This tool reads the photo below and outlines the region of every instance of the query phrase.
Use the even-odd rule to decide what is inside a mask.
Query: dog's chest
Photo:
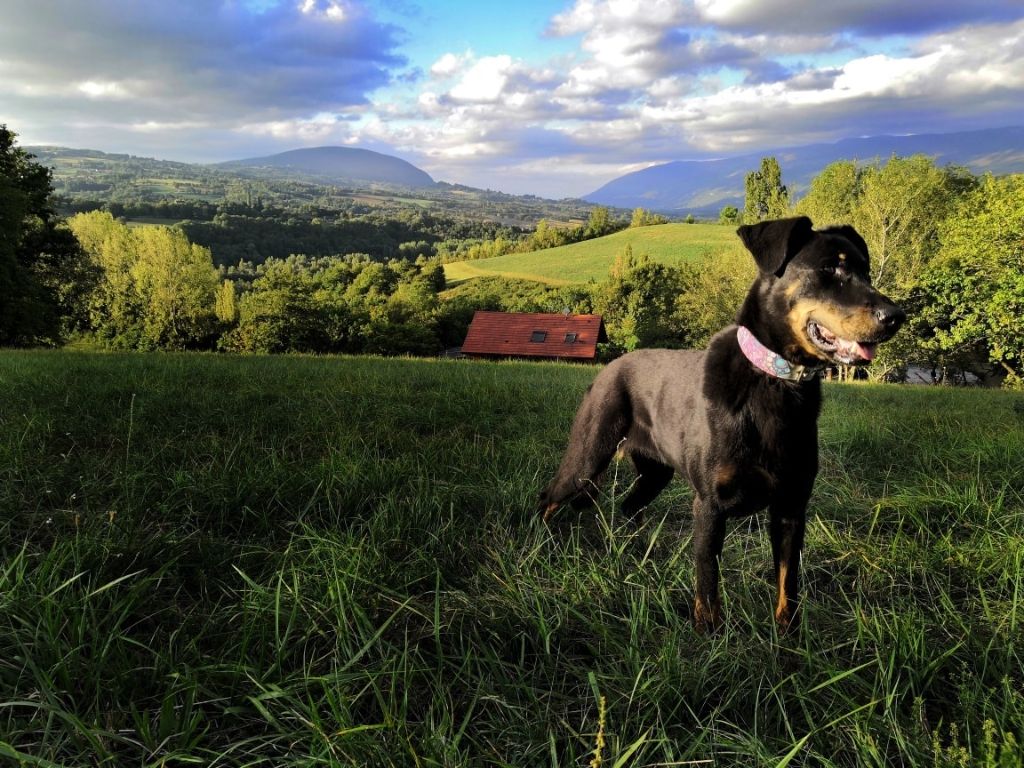
[[[697,485],[702,493],[713,495],[726,510],[733,514],[748,514],[764,507],[781,492],[791,488],[805,488],[812,481],[817,469],[817,438],[816,411],[790,408],[782,412],[756,408],[748,409],[712,420],[710,444],[699,469]]]

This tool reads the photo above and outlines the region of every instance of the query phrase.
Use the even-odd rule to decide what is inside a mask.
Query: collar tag
[[[737,338],[741,350],[746,358],[757,368],[767,374],[784,380],[795,381],[807,381],[815,378],[824,366],[806,366],[793,364],[781,356],[766,347],[745,327],[741,325],[737,330]]]

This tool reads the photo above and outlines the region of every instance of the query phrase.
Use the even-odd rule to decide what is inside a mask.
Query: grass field
[[[539,281],[554,285],[605,280],[616,256],[629,245],[636,254],[647,253],[657,261],[669,264],[703,257],[706,253],[728,248],[742,249],[734,228],[715,224],[684,224],[680,223],[627,229],[602,238],[535,252],[511,254],[495,258],[445,264],[445,274],[451,284],[481,276],[501,276]]]
[[[124,221],[128,227],[137,228],[135,227],[158,226],[171,227],[181,223],[181,220],[176,218],[146,217],[138,217]]]
[[[548,528],[533,516],[535,495],[558,461],[573,411],[595,368],[570,365],[324,358],[2,352],[0,373],[0,756],[25,766],[803,766],[1019,766],[1024,733],[1024,472],[1024,397],[1004,392],[827,384],[822,422],[822,467],[812,504],[805,555],[806,621],[798,633],[780,639],[774,633],[768,533],[756,517],[731,526],[723,562],[726,628],[706,637],[691,628],[692,574],[687,490],[677,482],[653,505],[640,528],[622,523],[615,507],[631,476],[619,465],[597,513],[561,513]]]

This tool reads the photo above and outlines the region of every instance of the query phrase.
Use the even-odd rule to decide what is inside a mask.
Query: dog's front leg
[[[726,516],[711,503],[703,501],[699,496],[694,499],[693,516],[693,544],[696,578],[696,594],[693,618],[697,629],[701,631],[709,631],[718,628],[722,623],[722,614],[719,593],[719,562],[724,543],[726,527]]]
[[[800,556],[804,538],[806,513],[804,504],[790,505],[784,511],[774,504],[770,509],[770,531],[777,588],[777,600],[775,610],[775,618],[782,633],[799,624],[799,578]]]

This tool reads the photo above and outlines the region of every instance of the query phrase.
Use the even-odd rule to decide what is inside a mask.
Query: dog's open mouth
[[[814,345],[838,362],[845,364],[865,364],[874,358],[878,342],[861,341],[844,339],[814,320],[808,322],[807,331],[810,339]]]

